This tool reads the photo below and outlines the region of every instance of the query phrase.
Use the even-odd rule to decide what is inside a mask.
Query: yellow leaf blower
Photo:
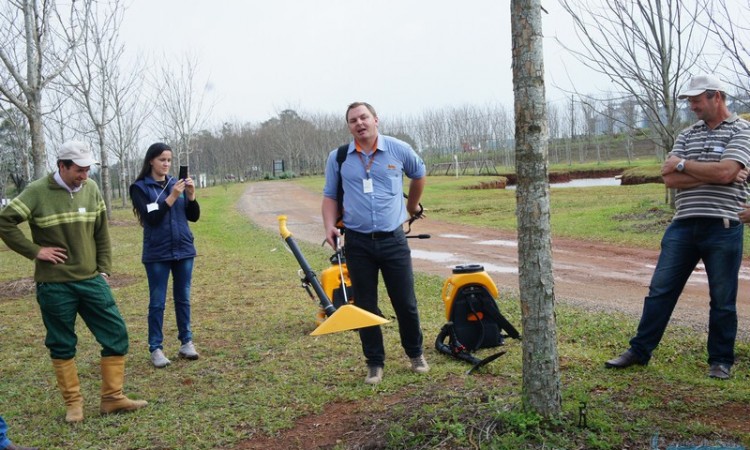
[[[327,269],[323,273],[323,279],[326,283],[327,290],[319,282],[316,275],[302,254],[286,225],[287,217],[281,214],[278,218],[280,234],[297,260],[302,270],[302,280],[303,286],[312,298],[314,290],[320,304],[319,325],[310,335],[320,335],[384,324],[389,322],[387,319],[357,307],[352,304],[347,296],[347,287],[351,284],[348,280],[348,272],[338,250],[338,263]],[[339,292],[342,297],[342,301],[337,301],[337,306],[331,301],[331,297],[338,299]],[[332,262],[336,254],[333,255]]]
[[[500,352],[483,359],[475,358],[470,352],[483,348],[493,348],[504,344],[504,339],[508,337],[518,339],[522,338],[515,328],[502,314],[495,300],[498,296],[497,287],[481,265],[476,264],[454,266],[451,276],[445,281],[440,295],[444,303],[447,322],[442,328],[435,342],[435,347],[439,352],[470,363],[473,367],[466,373],[470,373],[503,355],[506,352]]]

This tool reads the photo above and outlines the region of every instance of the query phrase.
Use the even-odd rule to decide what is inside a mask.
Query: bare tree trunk
[[[25,115],[28,121],[32,147],[31,154],[35,179],[40,178],[47,173],[47,157],[43,127],[42,91],[66,69],[78,44],[81,33],[88,27],[89,10],[92,0],[71,3],[65,15],[60,13],[62,7],[55,2],[40,2],[29,0],[20,0],[13,2],[0,2],[0,39],[4,43],[0,48],[0,62],[7,77],[0,78],[0,92],[6,100]],[[23,17],[23,27],[16,26],[18,16]],[[5,43],[18,43],[17,48]]]
[[[626,155],[628,164],[632,164],[633,154],[633,140],[629,129],[626,133],[626,143],[625,147],[626,151]]]
[[[95,134],[101,162],[100,172],[101,188],[108,214],[111,218],[113,198],[111,168],[109,162],[109,136],[108,129],[117,114],[113,104],[118,81],[121,76],[119,66],[125,46],[120,42],[118,32],[124,13],[124,8],[118,0],[114,0],[103,4],[95,3],[92,9],[89,28],[83,33],[82,42],[74,56],[72,70],[63,75],[74,94],[70,96],[85,115],[90,125],[89,130]]]
[[[46,162],[47,157],[41,109],[41,99],[36,105],[32,105],[30,99],[28,113],[26,116],[29,123],[29,127],[32,151],[31,153],[32,159],[33,175],[33,179],[38,179],[44,176],[47,172]],[[38,97],[42,97],[40,91]]]
[[[36,20],[37,14],[36,5],[30,2],[25,2],[21,5],[23,11],[27,61],[26,65],[27,73],[25,94],[26,98],[26,110],[22,109],[29,122],[32,149],[33,175],[34,179],[40,178],[46,174],[46,152],[42,118],[42,82],[41,69],[43,58],[43,49],[40,44],[41,38],[40,34],[36,29]],[[43,21],[46,16],[43,12]],[[23,86],[21,81],[18,85]]]
[[[98,145],[100,151],[101,189],[105,203],[108,218],[111,218],[112,208],[112,197],[113,199],[111,183],[110,168],[106,142],[104,126],[96,126]]]
[[[512,0],[511,5],[513,52],[513,75],[516,123],[516,161],[518,178],[517,206],[520,298],[522,307],[523,341],[523,396],[524,406],[547,418],[561,415],[561,387],[556,337],[554,282],[552,268],[549,193],[546,158],[548,134],[544,79],[541,10],[540,0]]]
[[[578,153],[579,157],[579,163],[584,163],[585,161],[586,145],[586,138],[585,136],[581,136],[581,140],[580,138],[578,142],[579,144],[578,149],[579,149]]]

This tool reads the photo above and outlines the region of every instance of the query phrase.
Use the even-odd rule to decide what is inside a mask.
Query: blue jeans
[[[194,258],[189,258],[180,260],[144,263],[148,279],[150,295],[148,322],[148,333],[149,353],[157,349],[162,349],[163,335],[162,331],[167,289],[170,271],[173,277],[173,295],[176,321],[178,330],[178,338],[183,345],[192,340],[190,298],[190,291]]]
[[[347,230],[345,247],[346,261],[351,281],[355,306],[376,314],[381,315],[378,305],[378,273],[382,274],[383,280],[398,321],[401,343],[408,357],[416,357],[422,354],[423,337],[421,329],[414,286],[411,253],[403,230],[399,227],[392,236],[373,239],[371,236],[357,233]],[[384,367],[385,355],[381,326],[371,326],[359,330],[363,352],[368,366]]]
[[[722,219],[692,218],[673,221],[666,230],[661,242],[661,252],[651,282],[648,295],[645,299],[641,318],[636,335],[630,342],[631,350],[644,361],[648,361],[662,337],[678,299],[689,277],[699,261],[703,261],[708,279],[710,300],[709,328],[707,346],[709,364],[719,363],[731,366],[734,362],[734,349],[737,327],[736,299],[738,288],[738,276],[743,250],[743,225],[738,221],[730,221],[727,229]]]
[[[0,417],[0,449],[3,449],[7,447],[11,444],[11,442],[7,437],[7,431],[8,429],[6,424],[1,415]]]

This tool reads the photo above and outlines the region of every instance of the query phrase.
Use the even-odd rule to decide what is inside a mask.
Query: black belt
[[[349,233],[357,235],[366,238],[374,240],[392,237],[395,236],[396,231],[384,232],[378,232],[362,233],[347,229],[345,233]]]

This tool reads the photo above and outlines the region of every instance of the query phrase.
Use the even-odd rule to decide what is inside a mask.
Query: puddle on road
[[[504,240],[488,240],[484,241],[477,241],[476,244],[481,245],[493,246],[508,247],[517,247],[517,243],[516,241]]]
[[[420,259],[438,263],[444,263],[449,264],[447,267],[451,269],[456,265],[463,265],[470,264],[470,262],[459,259],[459,256],[452,253],[444,252],[434,252],[416,249],[412,249],[412,259]],[[504,273],[517,273],[518,271],[517,267],[513,266],[505,266],[488,263],[476,263],[482,265],[487,272]]]
[[[696,268],[693,272],[688,280],[688,283],[708,284],[707,275],[705,271],[705,267],[703,263],[699,263]],[[745,268],[741,268],[738,277],[739,280],[743,280],[745,281],[750,280],[750,269]],[[653,270],[656,266],[653,264],[648,264],[644,266]]]
[[[444,252],[434,252],[415,249],[412,249],[412,257],[438,263],[444,263],[449,264],[445,267],[452,269],[455,265],[464,264],[469,264],[469,262],[459,259],[461,257],[452,253]],[[518,269],[514,266],[505,266],[488,263],[479,263],[484,267],[485,271],[489,272],[509,274],[518,274]],[[704,265],[700,262],[688,281],[689,283],[700,284],[707,284],[707,278]],[[486,240],[484,241],[475,241],[474,244],[480,245],[500,247],[510,247],[517,248],[517,241],[507,240]],[[472,239],[468,236],[459,234],[442,234],[438,237],[449,239]],[[739,280],[750,280],[750,268],[741,268],[739,275]],[[644,266],[653,271],[655,264],[645,264]]]
[[[443,263],[456,262],[458,261],[457,257],[453,253],[443,252],[435,252],[416,249],[412,249],[411,252],[412,258],[422,259],[434,262]]]
[[[412,249],[412,258],[425,260],[433,262],[449,264],[448,268],[452,268],[457,265],[468,264],[471,262],[461,259],[461,255],[457,255],[453,253],[428,251],[417,249]],[[518,274],[518,268],[514,265],[501,265],[489,263],[477,263],[482,265],[487,272],[510,274]],[[517,247],[517,242],[509,240],[488,240],[484,241],[479,241],[471,242],[474,244],[499,247]],[[466,239],[472,239],[468,236],[457,234],[442,234],[439,236],[443,238]]]
[[[705,265],[702,263],[698,263],[695,270],[694,269],[693,275],[697,274],[701,276],[703,280],[703,282],[707,283],[707,275],[705,269]],[[739,280],[750,280],[750,269],[748,268],[741,267],[738,276]],[[651,266],[654,267],[656,266]]]
[[[502,273],[517,274],[518,272],[517,267],[505,266],[499,266],[499,265],[483,263],[482,265],[487,272]]]

